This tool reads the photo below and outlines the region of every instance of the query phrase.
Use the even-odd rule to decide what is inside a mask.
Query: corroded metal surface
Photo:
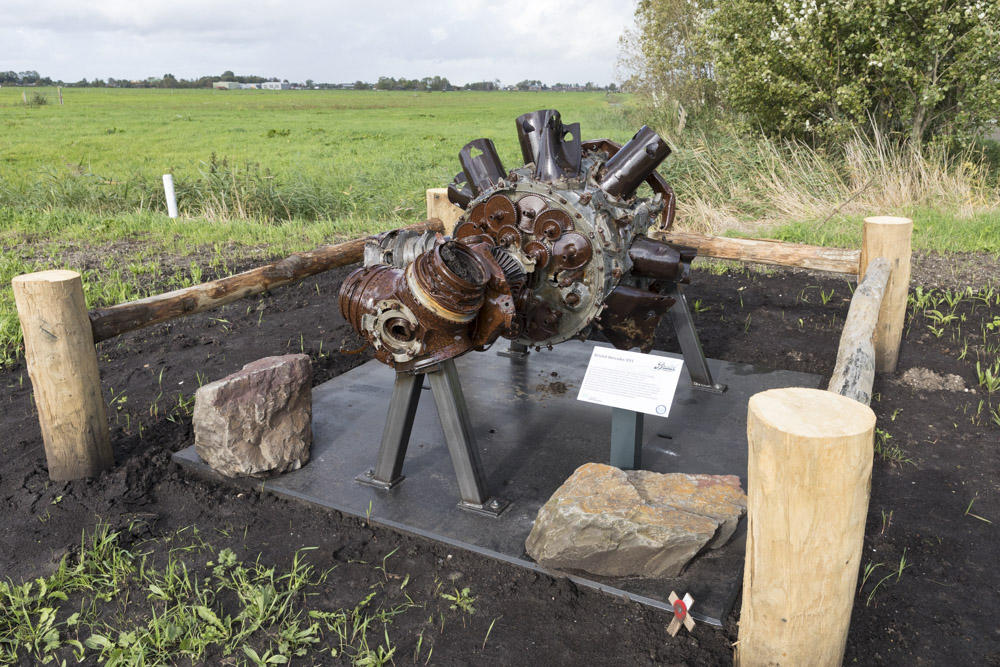
[[[595,325],[616,347],[648,349],[658,321],[675,301],[663,293],[671,282],[687,282],[694,249],[660,242],[645,235],[649,228],[666,229],[673,223],[675,194],[655,169],[671,152],[665,141],[645,125],[624,147],[605,139],[582,141],[579,124],[564,125],[558,111],[549,109],[521,115],[515,123],[525,165],[505,173],[492,140],[478,139],[464,146],[458,156],[463,169],[449,186],[449,198],[465,210],[450,239],[390,232],[371,239],[363,266],[345,280],[340,297],[341,310],[350,323],[375,349],[376,357],[401,372],[416,372],[474,349],[484,349],[502,336],[524,345],[550,346],[574,337],[584,338]],[[635,192],[645,182],[653,189],[652,198],[638,197]]]

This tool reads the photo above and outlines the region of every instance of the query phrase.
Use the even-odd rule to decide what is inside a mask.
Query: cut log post
[[[784,665],[836,666],[842,662],[861,557],[871,478],[875,416],[869,407],[829,391],[801,388],[782,388],[759,393],[750,398],[748,410],[748,522],[742,608],[735,656],[738,667]]]
[[[358,262],[362,259],[366,239],[362,238],[335,245],[323,247],[312,251],[293,254],[283,260],[225,278],[130,302],[91,311],[90,316],[94,341],[99,342],[129,331],[215,308],[264,291],[289,284],[328,270]],[[427,220],[404,228],[420,232],[427,231],[442,231],[441,221]]]
[[[726,238],[676,230],[664,232],[654,232],[650,234],[659,240],[697,248],[699,256],[721,259],[809,269],[853,275],[858,273],[860,251],[823,247],[761,239]]]
[[[25,357],[39,416],[50,479],[60,481],[96,476],[114,463],[92,332],[86,306],[80,273],[63,270],[53,270],[17,276],[12,281],[16,305],[24,337]]]
[[[889,261],[880,257],[869,262],[865,276],[854,292],[840,341],[837,359],[828,390],[865,404],[870,406],[875,370],[875,358],[874,335],[885,288],[890,276]]]
[[[882,302],[878,322],[875,331],[875,371],[880,372],[894,372],[897,364],[904,323],[911,269],[911,244],[913,225],[912,220],[906,218],[881,216],[865,218],[859,269],[859,280],[863,279],[870,262],[877,257],[885,257],[889,262],[891,272]]]
[[[465,212],[460,207],[454,204],[449,200],[446,188],[435,188],[426,190],[426,196],[427,210],[426,214],[428,219],[440,219],[444,226],[444,234],[451,236],[458,219]]]

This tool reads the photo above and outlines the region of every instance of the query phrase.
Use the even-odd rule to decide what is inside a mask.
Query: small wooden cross
[[[694,629],[695,623],[689,613],[694,601],[690,594],[685,594],[683,599],[679,598],[673,590],[668,599],[672,604],[674,612],[674,617],[666,629],[671,636],[676,636],[682,624],[686,627],[689,632]]]

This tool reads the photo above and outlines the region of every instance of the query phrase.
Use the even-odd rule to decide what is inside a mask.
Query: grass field
[[[653,117],[627,96],[598,93],[524,93],[332,91],[261,91],[64,89],[64,106],[53,89],[26,89],[29,100],[38,92],[48,103],[24,106],[20,88],[1,88],[0,97],[0,367],[19,356],[20,335],[9,282],[14,275],[56,266],[84,270],[90,307],[138,298],[151,289],[196,283],[207,268],[223,273],[240,258],[274,256],[423,219],[426,188],[446,185],[459,169],[457,153],[464,144],[479,137],[492,138],[508,168],[522,164],[513,119],[534,109],[559,108],[566,122],[580,122],[584,138],[606,137],[622,143]],[[916,222],[915,248],[1000,253],[1000,183],[995,169],[971,155],[904,156],[860,137],[837,158],[804,146],[689,131],[669,139],[675,150],[660,169],[679,195],[678,221],[687,227],[833,245],[857,246],[862,218],[873,213],[910,215]],[[161,177],[167,172],[175,176],[181,219],[167,219]]]
[[[352,217],[383,220],[420,217],[426,188],[449,182],[459,168],[456,154],[467,141],[484,136],[494,140],[506,165],[521,164],[514,127],[516,115],[538,108],[556,105],[570,122],[581,121],[587,135],[625,140],[635,131],[610,107],[605,94],[466,93],[423,93],[364,91],[259,91],[64,89],[65,105],[59,106],[54,91],[47,91],[48,105],[23,107],[18,89],[0,91],[3,130],[0,149],[0,198],[38,208],[70,207],[100,213],[119,213],[146,209],[163,210],[160,175],[174,173],[181,212],[213,218],[252,217],[295,218]]]

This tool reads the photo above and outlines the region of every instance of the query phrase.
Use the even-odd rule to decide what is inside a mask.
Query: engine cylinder
[[[411,291],[420,303],[441,318],[458,322],[467,322],[474,318],[484,302],[484,288],[489,279],[489,274],[478,257],[466,245],[450,241],[420,255],[411,265],[406,275]]]

